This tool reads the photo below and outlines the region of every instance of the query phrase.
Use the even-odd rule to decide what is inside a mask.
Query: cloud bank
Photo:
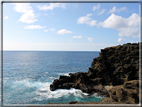
[[[17,12],[22,13],[22,15],[19,20],[20,21],[24,23],[35,23],[33,22],[37,21],[36,16],[34,13],[34,12],[31,6],[30,7],[30,3],[12,3],[16,6],[14,6],[14,10]]]
[[[126,18],[124,18],[120,16],[114,14],[110,14],[112,15],[110,16],[104,21],[99,23],[98,26],[101,26],[105,28],[110,28],[115,29],[119,31],[119,34],[117,34],[121,37],[125,37],[123,36],[128,37],[132,37],[136,38],[134,37],[139,37],[139,33],[138,30],[139,32],[140,19],[139,15],[135,13],[133,13],[130,17]]]

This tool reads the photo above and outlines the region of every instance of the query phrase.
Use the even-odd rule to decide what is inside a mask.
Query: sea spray
[[[76,89],[65,90],[63,89],[52,91],[50,91],[49,86],[53,81],[54,79],[59,78],[60,75],[69,75],[69,73],[81,72],[85,72],[88,71],[88,67],[90,66],[90,62],[92,61],[94,57],[98,57],[99,56],[99,52],[58,52],[52,52],[47,51],[43,52],[38,52],[14,51],[4,51],[3,55],[3,98],[4,104],[37,104],[58,103],[67,103],[71,101],[78,101],[82,102],[95,101],[99,101],[102,99],[92,95],[88,95],[88,94]]]
[[[73,89],[75,88],[67,89],[58,89],[54,91],[51,91],[49,86],[45,86],[47,87],[43,87],[37,90],[36,93],[38,95],[42,96],[47,99],[56,99],[56,100],[61,98],[65,103],[65,100],[70,99],[70,101],[73,101],[74,99],[71,100],[70,98],[74,98],[78,101],[80,102],[84,99],[88,99],[88,101],[94,101],[94,97],[96,100],[96,101],[100,101],[101,98],[103,98],[103,96],[99,96],[97,93],[91,94],[85,93],[83,92],[79,89]],[[41,96],[40,99],[38,100],[41,100]],[[58,101],[57,103],[59,103]]]
[[[13,90],[10,95],[12,96],[14,96],[17,101],[10,100],[11,98],[10,96],[6,98],[10,99],[5,101],[9,102],[14,102],[14,104],[15,104],[22,101],[19,100],[19,98],[25,100],[24,104],[25,102],[27,104],[33,103],[37,104],[48,103],[66,103],[70,101],[75,101],[82,102],[87,101],[85,102],[92,101],[99,101],[104,97],[100,96],[96,95],[98,94],[93,94],[91,95],[87,93],[82,92],[81,90],[72,88],[70,89],[58,89],[54,91],[52,91],[50,90],[50,86],[51,82],[41,82],[28,79],[24,79],[26,80],[17,81],[13,81],[13,84],[11,84],[11,90]],[[24,94],[24,98],[22,97]],[[27,100],[24,99],[27,98]]]

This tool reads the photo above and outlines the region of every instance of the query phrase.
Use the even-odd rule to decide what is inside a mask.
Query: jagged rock
[[[112,103],[115,104],[113,103],[120,104],[111,98],[105,97],[101,99],[101,102],[104,103],[108,103],[108,101],[111,105]]]
[[[128,81],[123,84],[124,85],[115,86],[109,94],[110,94],[110,98],[117,102],[121,103],[130,104],[134,104],[139,103],[139,80],[131,80],[133,81]]]
[[[127,44],[110,47],[103,49],[101,49],[101,52],[99,57],[93,59],[93,61],[90,68],[89,66],[89,68],[88,72],[84,73],[80,72],[74,73],[70,73],[69,76],[60,76],[59,79],[54,80],[52,84],[50,86],[50,90],[53,91],[57,89],[66,89],[73,88],[80,89],[84,92],[91,93],[97,92],[98,94],[103,95],[110,96],[110,98],[117,102],[122,103],[133,103],[131,104],[137,103],[138,99],[138,93],[137,95],[138,89],[138,85],[136,81],[133,80],[139,80],[139,47],[140,43],[136,43],[130,44],[132,43],[127,43]],[[103,87],[100,86],[107,86],[117,86],[112,89],[108,91]]]
[[[65,79],[69,76],[62,76],[62,75],[58,78],[61,79]]]

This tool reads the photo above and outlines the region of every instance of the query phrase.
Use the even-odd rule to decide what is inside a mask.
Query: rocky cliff
[[[60,89],[68,89],[73,88],[80,89],[84,92],[91,93],[97,93],[101,95],[110,96],[110,100],[108,101],[123,103],[138,103],[139,95],[139,81],[138,83],[139,77],[139,44],[135,43],[131,44],[132,43],[127,43],[127,44],[115,46],[113,47],[109,47],[101,50],[99,57],[93,59],[93,61],[90,68],[88,72],[84,73],[80,72],[71,74],[73,73],[68,74],[71,76],[60,76],[59,79],[55,79],[51,85],[50,86],[50,90],[55,91],[53,90]],[[108,90],[105,86],[113,86],[113,88]],[[129,98],[129,101],[125,100]],[[124,99],[124,96],[128,96],[126,97]],[[105,100],[102,101],[105,102]]]

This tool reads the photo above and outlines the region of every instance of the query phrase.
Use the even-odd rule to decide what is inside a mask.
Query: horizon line
[[[90,52],[94,52],[94,51],[88,50],[88,51],[85,50],[78,51],[78,50],[1,50],[1,51],[77,51],[78,52],[86,51],[87,52],[90,51]],[[97,52],[100,52],[100,51],[97,51]],[[95,51],[96,52],[96,51]]]

